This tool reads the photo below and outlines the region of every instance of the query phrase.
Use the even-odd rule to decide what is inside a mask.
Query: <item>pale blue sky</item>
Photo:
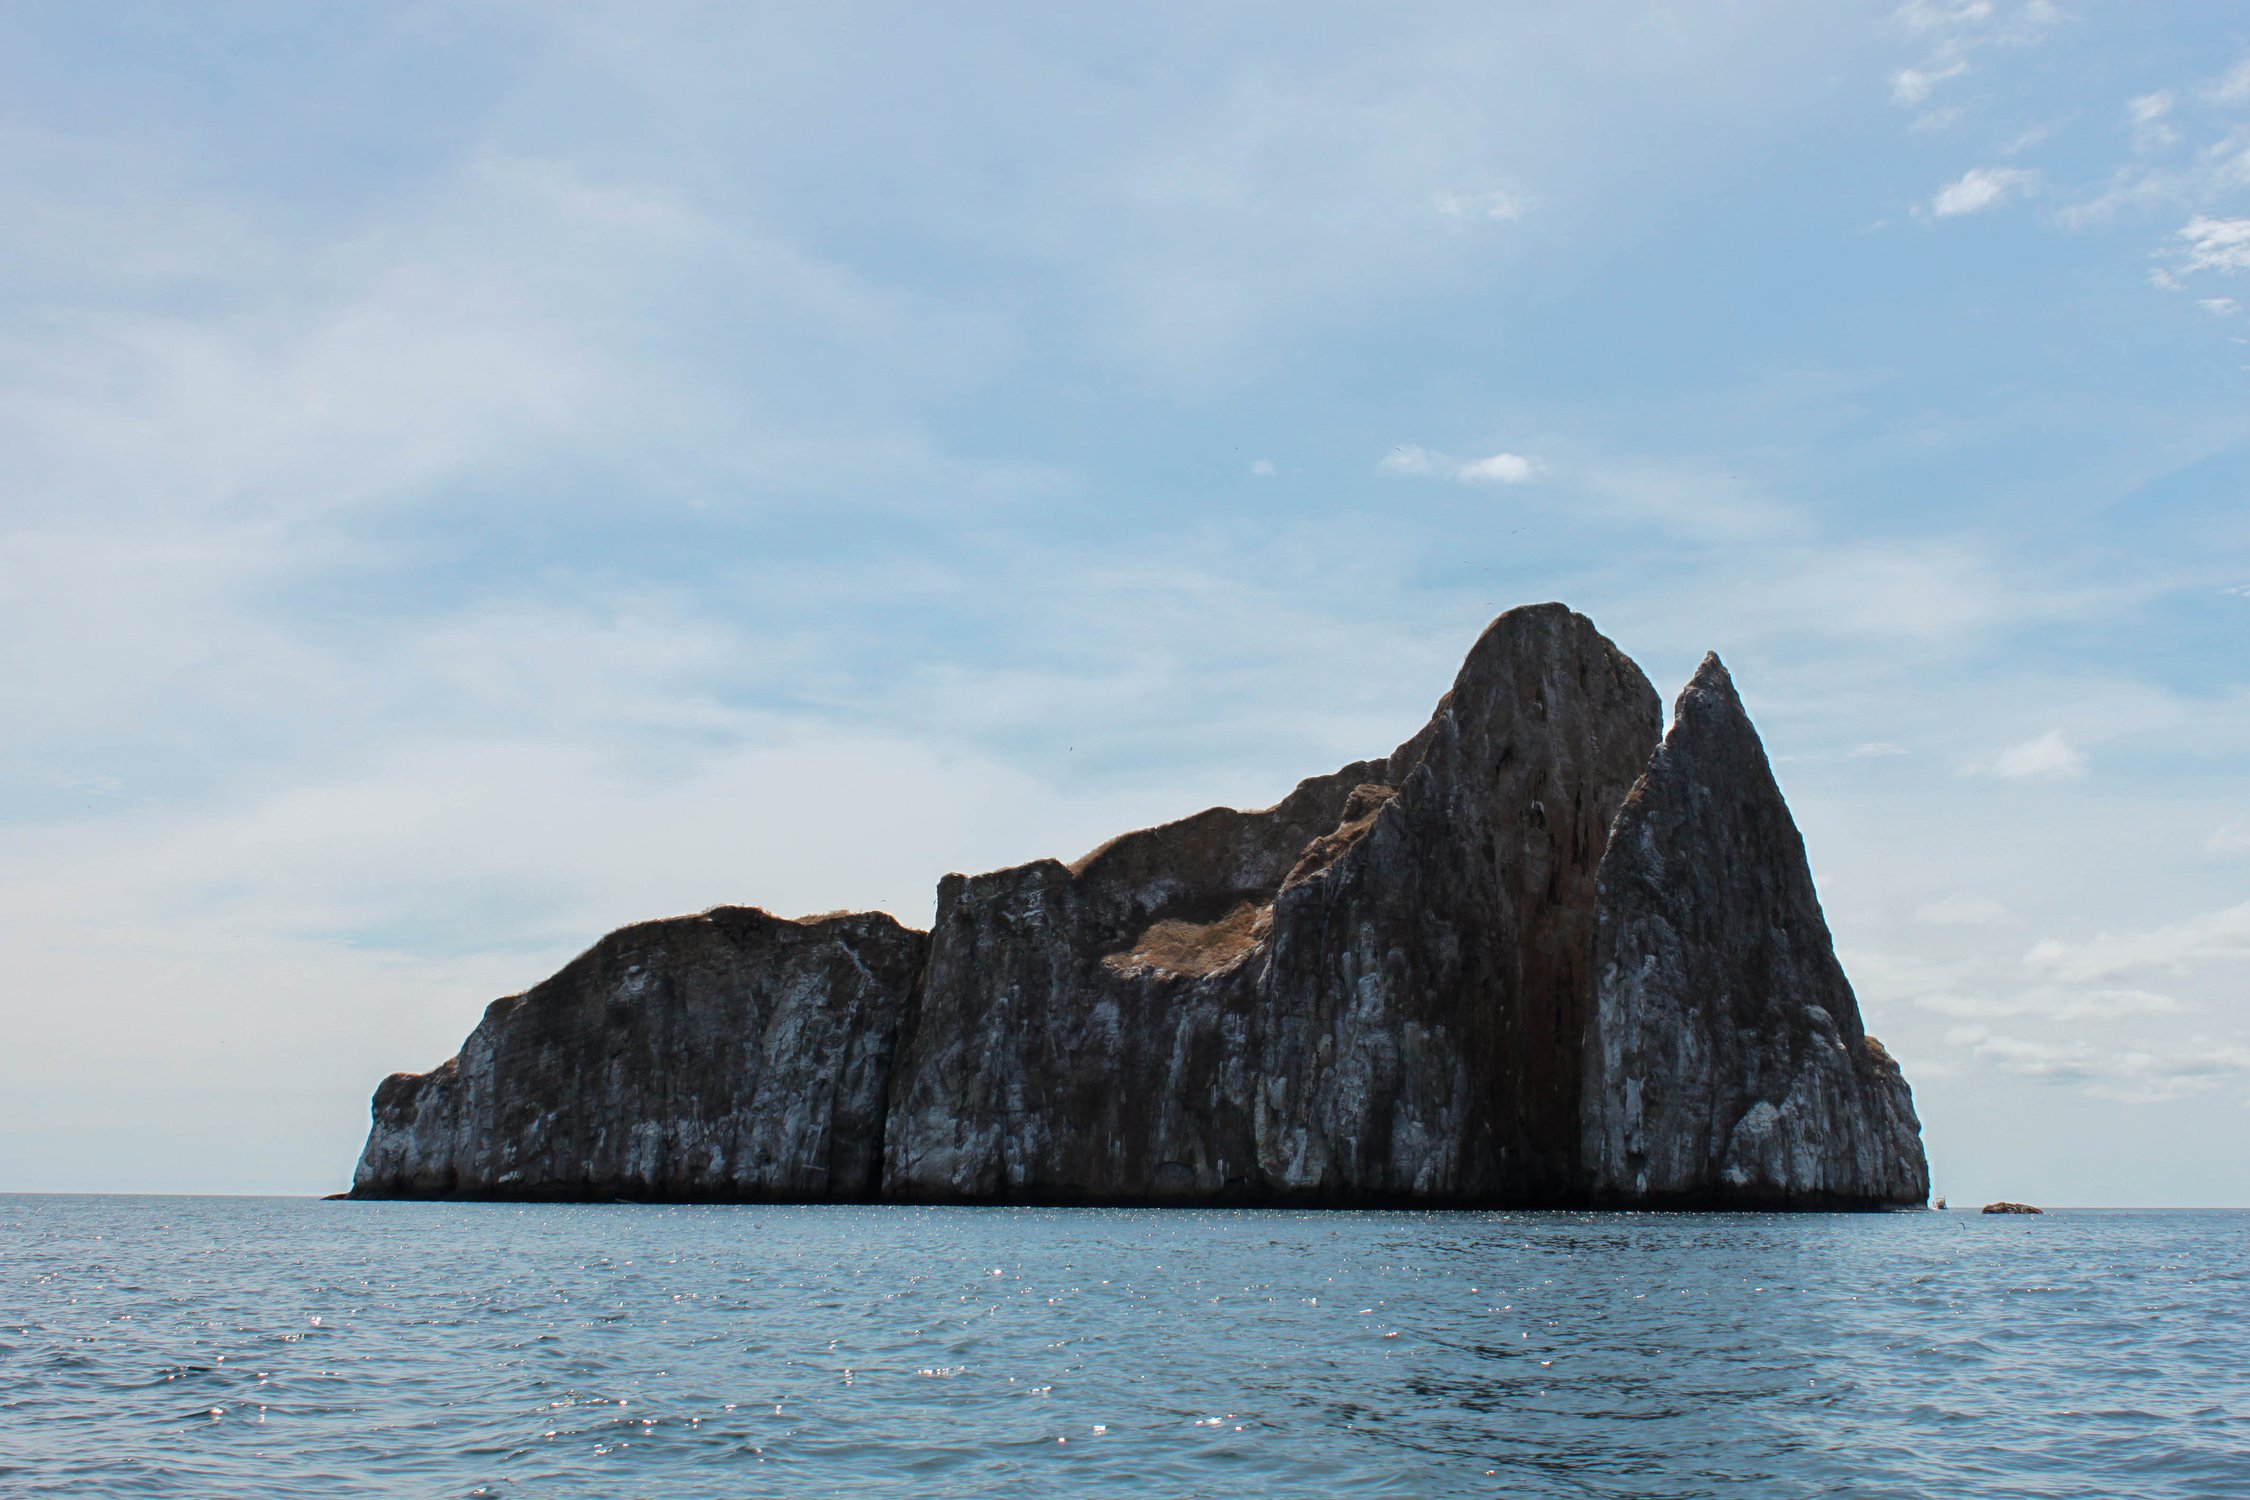
[[[872,905],[924,922],[937,875],[1057,853],[1215,802],[1265,804],[1302,776],[1386,749],[1420,724],[1486,618],[1554,597],[1587,611],[1670,695],[1706,648],[1725,654],[1778,762],[1866,1013],[1916,1083],[1941,1193],[2071,1202],[2250,1203],[2250,316],[2250,8],[2206,3],[985,7],[13,4],[0,19],[0,651],[0,1189],[316,1191],[345,1182],[378,1077],[448,1056],[479,1013],[619,922],[734,900],[789,913]]]

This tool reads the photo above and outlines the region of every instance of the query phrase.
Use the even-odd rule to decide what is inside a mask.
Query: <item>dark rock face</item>
[[[1269,810],[1216,809],[1117,839],[1068,867],[1052,860],[941,883],[936,927],[926,938],[873,914],[790,923],[738,908],[623,930],[527,995],[496,1003],[454,1061],[384,1082],[353,1195],[1369,1204],[1766,1203],[1855,1207],[1924,1200],[1927,1176],[1906,1086],[1861,1023],[1828,941],[1793,825],[1723,671],[1706,662],[1661,753],[1659,700],[1637,668],[1583,618],[1551,604],[1512,611],[1485,631],[1429,724],[1391,755],[1306,782]]]
[[[1265,813],[1213,812],[1120,839],[1070,868],[1048,861],[942,885],[928,976],[886,1147],[891,1195],[934,1200],[1431,1202],[1564,1201],[1574,1192],[1579,1082],[1557,1059],[1574,1055],[1583,1021],[1597,866],[1608,825],[1658,737],[1658,700],[1637,669],[1581,617],[1551,606],[1504,615],[1478,643],[1430,725],[1393,755],[1308,783]]]
[[[429,1074],[394,1074],[376,1090],[373,1128],[355,1175],[353,1196],[767,1200],[868,1199],[877,1195],[892,1053],[923,961],[925,938],[882,914],[852,914],[791,923],[751,908],[718,908],[701,915],[642,924],[613,933],[533,991],[494,1002],[459,1054]]]
[[[1595,1001],[1584,1056],[1584,1163],[1597,1201],[1767,1206],[1925,1201],[1929,1187],[1918,1122],[1899,1068],[1863,1025],[1816,898],[1802,842],[1725,668],[1710,655],[1677,700],[1673,727],[1619,816],[1600,868],[1600,915],[1594,942]]]

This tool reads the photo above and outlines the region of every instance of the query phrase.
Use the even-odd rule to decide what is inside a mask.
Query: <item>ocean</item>
[[[2250,1212],[2066,1211],[2026,1219],[1951,1212],[1846,1215],[1072,1210],[352,1203],[286,1199],[0,1196],[0,1496],[729,1498],[767,1496],[2085,1496],[2250,1497]]]

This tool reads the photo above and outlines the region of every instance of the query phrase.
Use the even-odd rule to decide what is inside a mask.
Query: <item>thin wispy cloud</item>
[[[1910,0],[1896,11],[1897,20],[1910,30],[1918,33],[1976,26],[1990,21],[1996,12],[1993,0]]]
[[[2087,753],[2073,745],[2061,731],[2057,730],[2009,747],[1990,764],[1993,774],[2013,780],[2054,781],[2075,780],[2086,775],[2091,762]]]
[[[1985,1026],[1971,1024],[1948,1033],[1948,1041],[2006,1072],[2036,1082],[2075,1087],[2094,1097],[2130,1104],[2157,1104],[2205,1092],[2250,1076],[2250,1048],[2213,1042],[2179,1048],[2114,1050],[2083,1043],[2062,1043],[1995,1033]]]
[[[2053,137],[2058,127],[2055,123],[2043,123],[2026,127],[1998,147],[1996,155],[2008,158],[2017,157],[2042,145]]]
[[[1945,3],[1940,0],[1913,0],[1893,13],[1896,23],[1927,50],[1920,60],[1891,73],[1891,93],[1894,104],[1919,111],[1913,123],[1918,132],[1948,128],[1963,117],[1960,108],[1925,109],[1937,90],[1973,72],[1972,56],[1989,48],[2018,48],[2037,45],[2062,16],[2047,0],[2005,6],[1985,0]]]
[[[2074,983],[2104,982],[2157,973],[2178,974],[2200,964],[2236,963],[2250,958],[2250,901],[2140,932],[2118,934],[2102,933],[2087,939],[2043,939],[2025,954],[2025,966],[2042,975]]]
[[[1948,218],[1983,212],[2001,206],[2013,197],[2025,196],[2037,191],[2041,176],[2036,170],[2013,168],[1974,168],[1940,190],[1931,200],[1928,211],[1936,218]]]
[[[2128,103],[2127,114],[2131,124],[2135,149],[2142,151],[2157,151],[2177,144],[2181,138],[2179,132],[2167,121],[2177,102],[2175,91],[2167,89],[2134,98]]]
[[[1918,106],[1926,102],[1939,86],[1968,72],[1968,64],[1963,59],[1955,58],[1942,63],[1924,67],[1911,67],[1898,70],[1892,77],[1892,96],[1901,105]]]
[[[2074,232],[2186,213],[2188,218],[2152,249],[2155,266],[2146,274],[2147,285],[2165,292],[2190,292],[2200,275],[2237,275],[2250,265],[2250,222],[2231,211],[2250,188],[2250,124],[2240,113],[2250,102],[2250,59],[2244,59],[2220,77],[2162,87],[2127,99],[2124,109],[2134,159],[2114,167],[2097,190],[2073,195],[2052,213],[2053,223]],[[2227,318],[2237,310],[2233,298],[2207,296],[2196,299],[2203,312]]]
[[[2207,271],[2227,275],[2250,272],[2250,218],[2217,218],[2198,215],[2177,231],[2179,272],[2184,275]]]
[[[1529,481],[1537,472],[1537,466],[1526,456],[1504,451],[1477,458],[1463,460],[1413,444],[1396,445],[1380,463],[1381,470],[1394,475],[1448,479],[1467,484],[1514,485]]]

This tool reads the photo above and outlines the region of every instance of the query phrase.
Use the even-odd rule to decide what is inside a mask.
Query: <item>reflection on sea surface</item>
[[[1956,1214],[1808,1216],[323,1204],[296,1200],[0,1198],[0,1493],[14,1495],[667,1496],[978,1494],[1685,1496],[2250,1494],[2250,1256],[2242,1213],[2060,1213],[2025,1221]]]

